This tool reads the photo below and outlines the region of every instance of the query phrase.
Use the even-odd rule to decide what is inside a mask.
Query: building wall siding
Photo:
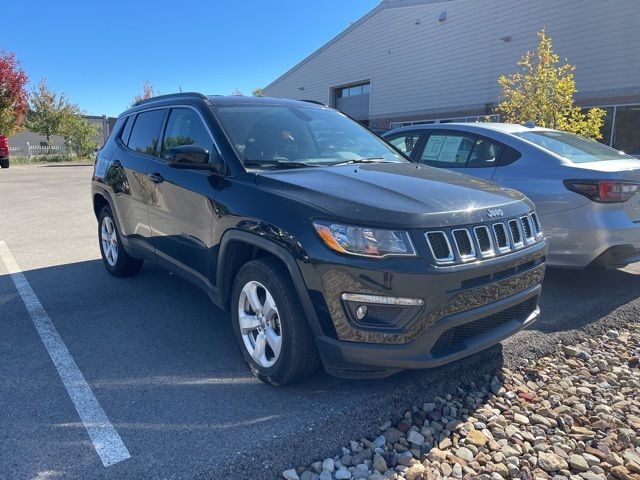
[[[544,27],[553,39],[554,49],[576,67],[577,98],[586,101],[598,97],[640,96],[640,7],[637,0],[486,0],[454,0],[403,6],[401,1],[392,0],[367,19],[304,63],[278,79],[264,90],[268,96],[312,99],[331,104],[331,87],[364,80],[371,81],[371,118],[387,118],[433,112],[480,111],[497,102],[499,95],[497,80],[500,74],[514,71],[519,56],[537,46],[537,31]],[[439,13],[445,9],[448,17],[443,23],[438,21]],[[511,41],[505,42],[500,38],[509,36]]]

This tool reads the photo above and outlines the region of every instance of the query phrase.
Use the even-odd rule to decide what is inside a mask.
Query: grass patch
[[[80,157],[73,155],[41,155],[30,157],[20,156],[11,156],[10,159],[11,164],[16,165],[30,165],[64,163],[93,163],[94,159],[91,157]]]

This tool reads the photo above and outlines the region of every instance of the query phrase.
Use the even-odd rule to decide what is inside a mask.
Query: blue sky
[[[230,94],[235,88],[248,95],[256,87],[264,86],[377,5],[379,0],[222,0],[168,2],[163,0],[51,1],[22,0],[4,3],[2,10],[3,21],[0,30],[0,48],[15,52],[30,78],[30,91],[43,76],[54,91],[63,92],[89,114],[117,115],[127,107],[133,97],[142,90],[143,80],[149,80],[160,93],[194,90],[212,94]]]

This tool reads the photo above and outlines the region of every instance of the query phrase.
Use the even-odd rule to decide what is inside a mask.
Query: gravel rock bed
[[[495,480],[514,478],[522,479],[587,480],[640,480],[640,327],[635,323],[623,329],[613,330],[575,345],[558,345],[555,353],[529,362],[523,362],[513,370],[505,368],[495,375],[487,375],[481,385],[472,383],[459,388],[455,395],[447,395],[406,411],[399,422],[382,424],[377,437],[352,442],[338,455],[309,465],[284,471],[282,477],[287,480],[394,480],[470,479]]]

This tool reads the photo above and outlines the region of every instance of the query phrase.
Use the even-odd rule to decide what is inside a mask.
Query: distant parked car
[[[525,193],[534,203],[550,244],[548,262],[549,266],[581,268],[591,266],[620,267],[640,260],[640,160],[595,141],[557,130],[500,123],[451,123],[407,126],[389,132],[382,136],[417,162],[476,176]]]
[[[9,168],[10,163],[9,156],[9,148],[8,137],[0,135],[0,168]]]

